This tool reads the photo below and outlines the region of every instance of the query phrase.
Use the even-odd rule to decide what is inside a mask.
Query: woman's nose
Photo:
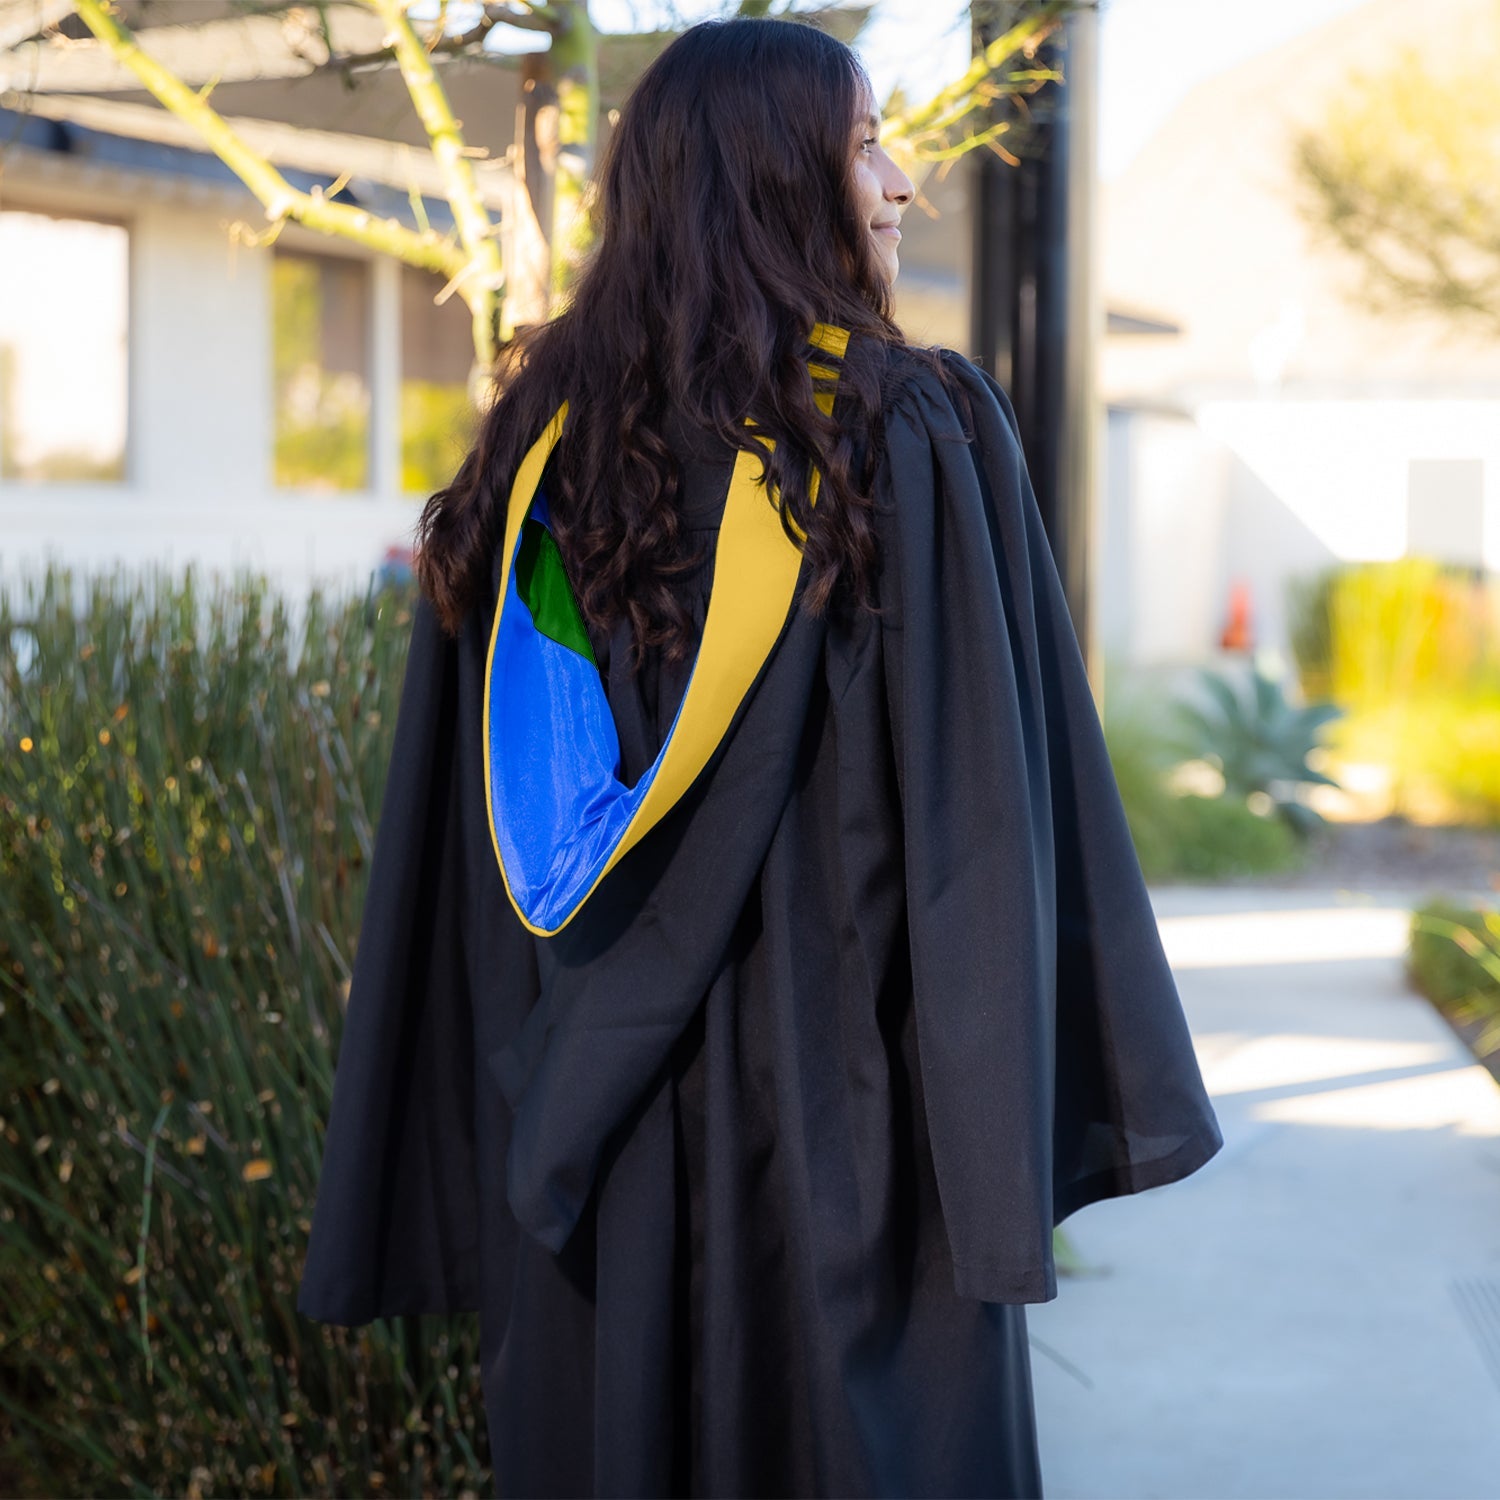
[[[892,175],[886,185],[885,196],[892,201],[905,205],[911,201],[915,193],[914,183],[893,161],[891,167]]]

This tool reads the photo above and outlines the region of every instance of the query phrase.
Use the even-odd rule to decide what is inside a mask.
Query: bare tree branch
[[[1340,247],[1363,272],[1357,294],[1363,305],[1383,311],[1434,311],[1456,322],[1500,329],[1500,103],[1492,84],[1500,53],[1500,37],[1439,79],[1417,53],[1409,52],[1381,72],[1352,78],[1317,127],[1303,131],[1294,144],[1294,164],[1304,218],[1321,238]]]
[[[1024,56],[1029,62],[1044,40],[1062,24],[1069,12],[1081,8],[1077,0],[1049,0],[1014,24],[976,55],[965,73],[921,104],[890,114],[881,124],[882,143],[902,145],[918,159],[942,161],[984,145],[993,146],[1006,125],[968,131],[958,142],[951,135],[972,113],[1002,97],[1027,93],[1062,77],[1056,70],[1027,67],[1001,72],[1015,57]]]
[[[483,42],[498,25],[537,32],[553,32],[559,23],[550,6],[487,5],[480,20],[466,32],[448,35],[438,27],[424,45],[429,55],[484,55]],[[325,55],[319,57],[297,46],[292,50],[315,71],[359,72],[394,64],[397,60],[395,45],[354,53],[339,53],[334,51],[327,33],[325,15]]]
[[[349,238],[414,265],[453,277],[463,268],[464,260],[449,241],[433,232],[418,234],[393,221],[380,221],[366,211],[293,188],[267,159],[248,145],[206,101],[210,88],[195,93],[141,49],[133,36],[115,19],[112,0],[75,0],[79,15],[118,60],[131,69],[151,93],[174,114],[191,124],[220,159],[224,161],[259,199],[273,225],[290,218],[319,231]]]
[[[468,284],[460,289],[473,314],[475,351],[482,364],[491,365],[496,354],[496,308],[505,284],[495,229],[481,200],[460,127],[426,50],[406,14],[406,0],[368,0],[388,27],[396,59],[416,111],[429,138],[434,158],[442,174],[461,240],[469,260],[462,273]]]

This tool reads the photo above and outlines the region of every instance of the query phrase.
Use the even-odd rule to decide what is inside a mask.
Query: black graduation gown
[[[338,1067],[299,1310],[342,1325],[406,1313],[480,1312],[484,1395],[499,1495],[1040,1495],[1024,1305],[1056,1296],[1051,1228],[1086,1203],[1175,1181],[1222,1146],[1136,859],[1076,640],[1003,390],[957,354],[944,359],[971,412],[920,362],[898,353],[877,480],[881,618],[838,609],[817,620],[796,608],[719,750],[685,797],[552,938],[528,933],[507,902],[487,826],[480,722],[492,603],[449,642],[419,604]],[[688,675],[654,653],[638,678],[625,671],[622,637],[595,642],[630,784],[654,757]],[[684,471],[683,503],[711,544],[728,466],[695,460]],[[684,583],[701,625],[712,563]]]

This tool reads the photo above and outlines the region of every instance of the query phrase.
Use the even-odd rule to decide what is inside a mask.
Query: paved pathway
[[[1401,969],[1414,893],[1159,887],[1151,892],[1226,1142],[1216,1159],[1184,1182],[1080,1210],[1064,1227],[1090,1273],[1059,1277],[1059,1298],[1027,1309],[1047,1500],[1123,1500],[1127,1497],[1396,1500],[1500,1500],[1500,1089],[1427,1002],[1408,988]]]

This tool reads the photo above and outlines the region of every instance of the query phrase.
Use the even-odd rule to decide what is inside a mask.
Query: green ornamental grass
[[[1435,897],[1416,908],[1412,914],[1406,965],[1408,975],[1415,987],[1462,1029],[1469,1028],[1468,1042],[1477,1057],[1490,1062],[1500,1054],[1500,909],[1467,907],[1444,897]]]
[[[195,576],[75,580],[52,571],[0,604],[0,1170],[0,1426],[0,1482],[7,1493],[125,1495],[482,1494],[490,1482],[477,1363],[478,1319],[399,1319],[352,1331],[310,1323],[295,1312],[339,1032],[402,676],[413,596],[391,588],[342,602],[314,594],[299,621],[261,579],[205,587]]]
[[[1462,568],[1415,555],[1391,561],[1343,563],[1293,581],[1288,588],[1289,633],[1305,695],[1330,697],[1347,711],[1329,730],[1328,743],[1340,760],[1381,764],[1390,771],[1392,810],[1421,820],[1491,824],[1500,819],[1500,758],[1494,751],[1500,729],[1500,581],[1492,571]]]

